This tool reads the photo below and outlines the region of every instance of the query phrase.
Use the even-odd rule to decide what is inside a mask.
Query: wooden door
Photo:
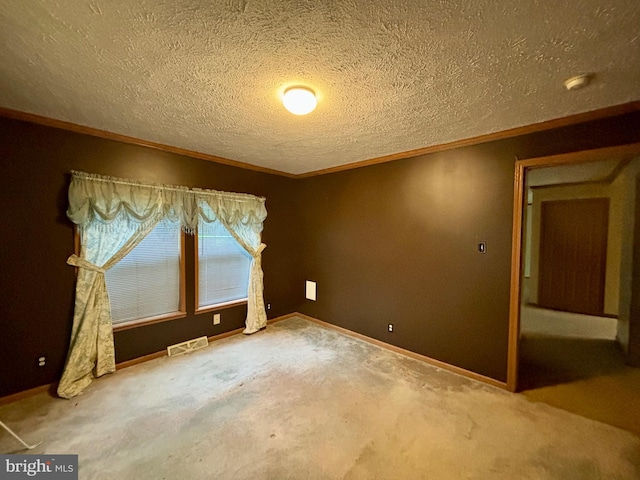
[[[607,243],[609,204],[609,198],[593,198],[574,200],[550,201],[541,202],[541,224],[538,303],[542,307],[579,313],[604,315],[604,301]]]

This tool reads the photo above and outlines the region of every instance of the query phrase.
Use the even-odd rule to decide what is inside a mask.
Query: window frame
[[[113,333],[143,326],[187,317],[186,306],[186,285],[185,260],[186,256],[185,251],[185,234],[182,230],[179,237],[180,238],[179,259],[179,296],[178,311],[123,322],[112,326]],[[79,257],[81,252],[81,241],[79,231],[76,224],[74,227],[74,253]],[[78,267],[75,268],[77,279]]]
[[[246,304],[248,304],[248,296],[244,298],[201,307],[199,305],[199,260],[198,237],[199,232],[196,230],[194,237],[194,265],[195,277],[194,275],[195,282],[194,286],[195,300],[195,314],[209,313],[214,311]]]

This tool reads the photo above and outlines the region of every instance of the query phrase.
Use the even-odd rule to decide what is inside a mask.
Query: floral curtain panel
[[[58,388],[58,394],[65,399],[74,397],[90,384],[94,377],[115,371],[115,361],[110,309],[104,273],[130,252],[160,221],[168,221],[190,234],[195,233],[199,220],[205,225],[220,221],[253,258],[248,287],[248,302],[245,334],[253,333],[267,326],[263,295],[263,274],[261,266],[261,253],[266,246],[260,242],[264,220],[266,216],[265,199],[256,196],[182,187],[154,185],[79,172],[72,172],[67,215],[79,228],[82,247],[80,256],[72,255],[67,262],[79,268],[76,290],[76,298],[70,347],[63,375]]]
[[[238,209],[236,205],[221,198],[214,198],[210,196],[198,196],[197,200],[199,216],[203,222],[205,231],[207,225],[213,225],[218,219],[236,240],[252,257],[247,293],[248,301],[248,310],[244,333],[249,334],[254,333],[265,327],[267,322],[263,293],[263,274],[261,266],[261,254],[266,245],[261,243],[260,232],[253,227],[259,222],[259,217],[255,217],[257,212]]]

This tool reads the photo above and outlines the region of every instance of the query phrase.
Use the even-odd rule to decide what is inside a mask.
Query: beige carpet
[[[640,479],[640,438],[628,432],[483,385],[327,329],[299,318],[290,318],[250,337],[236,336],[212,344],[209,348],[182,357],[157,359],[100,379],[83,395],[71,401],[53,399],[43,394],[0,407],[0,418],[31,442],[44,441],[33,453],[78,453],[81,479],[433,479]],[[18,446],[12,438],[2,433],[0,447],[2,453],[18,452]]]
[[[519,387],[524,395],[531,400],[544,402],[580,415],[631,431],[640,436],[640,368],[630,367],[624,364],[624,357],[616,341],[562,337],[527,333],[521,338]]]

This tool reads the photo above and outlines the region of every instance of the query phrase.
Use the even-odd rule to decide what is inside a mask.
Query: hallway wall
[[[604,301],[604,314],[617,315],[619,307],[620,275],[621,262],[622,228],[620,220],[624,203],[621,197],[623,192],[604,182],[599,184],[555,185],[533,188],[531,250],[531,277],[527,280],[528,288],[528,303],[537,304],[538,299],[540,252],[541,219],[542,203],[546,201],[587,199],[592,198],[609,198],[609,219],[607,239],[606,271]]]
[[[640,326],[640,310],[632,307],[634,300],[634,293],[640,287],[636,286],[640,280],[640,268],[637,264],[636,255],[640,254],[640,234],[637,229],[640,223],[638,219],[640,213],[638,205],[637,184],[640,173],[640,157],[633,160],[630,164],[614,182],[614,187],[618,190],[623,206],[620,222],[622,232],[620,282],[620,299],[618,321],[617,339],[630,364],[635,363],[640,365],[640,352],[634,353],[640,350],[640,336],[632,337],[632,330]]]

